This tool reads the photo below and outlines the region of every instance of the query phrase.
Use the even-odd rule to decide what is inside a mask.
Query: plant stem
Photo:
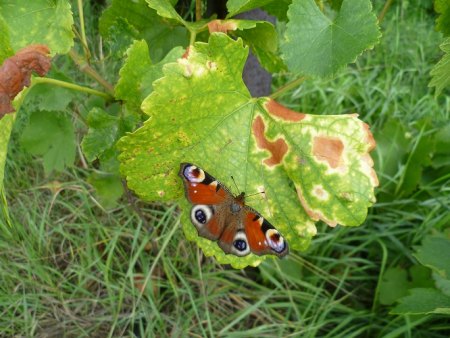
[[[36,77],[34,78],[33,79],[33,84],[41,83],[45,83],[55,85],[66,88],[95,95],[105,98],[107,100],[113,100],[114,98],[113,96],[103,92],[99,91],[86,87],[63,81],[55,79],[49,78],[43,77],[45,78]]]
[[[194,44],[196,37],[197,32],[193,30],[191,30],[190,33],[190,43],[188,44],[192,45]]]
[[[387,0],[381,12],[378,17],[379,25],[383,20],[387,11],[391,5],[393,1],[394,0]]]
[[[114,89],[112,85],[110,84],[104,79],[79,55],[78,55],[74,49],[70,49],[69,55],[76,64],[80,70],[95,80],[106,89],[106,90],[112,97],[114,94]]]
[[[196,0],[196,21],[197,21],[201,20],[202,16],[202,0]]]
[[[303,82],[306,78],[307,77],[303,76],[301,77],[296,79],[290,82],[281,87],[269,96],[270,98],[274,99],[282,95],[292,89],[296,87]]]

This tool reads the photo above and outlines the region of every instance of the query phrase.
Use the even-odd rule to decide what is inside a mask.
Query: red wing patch
[[[257,255],[260,255],[264,253],[270,253],[271,250],[267,243],[264,232],[261,228],[262,223],[263,219],[262,217],[251,212],[248,212],[244,221],[245,227],[245,231],[250,248],[253,253]]]

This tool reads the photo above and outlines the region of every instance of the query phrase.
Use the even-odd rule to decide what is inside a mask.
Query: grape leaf
[[[445,36],[449,36],[450,34],[450,2],[447,0],[435,0],[434,3],[435,11],[440,14],[436,20],[436,29],[437,31],[441,31],[444,35]]]
[[[0,120],[0,192],[3,186],[4,172],[4,168],[6,160],[7,153],[9,140],[11,132],[15,117],[15,114],[9,114]]]
[[[435,87],[436,92],[435,95],[438,96],[442,91],[446,87],[450,86],[450,36],[439,46],[445,54],[442,58],[433,68],[430,73],[432,77],[428,87]]]
[[[281,59],[277,54],[278,46],[278,37],[274,26],[270,23],[266,21],[246,20],[239,20],[231,19],[229,20],[213,20],[208,25],[210,32],[228,32],[235,37],[241,37],[245,43],[251,47],[253,53],[257,58],[262,66],[270,72],[279,72],[285,69],[285,65]]]
[[[450,240],[444,237],[440,237],[428,236],[424,240],[421,246],[417,248],[416,254],[414,255],[420,263],[428,267],[437,272],[442,276],[450,280]]]
[[[228,0],[226,5],[228,10],[227,18],[229,18],[243,12],[251,10],[257,8],[261,7],[273,1],[274,0]]]
[[[53,170],[62,171],[65,166],[72,165],[75,159],[76,148],[75,145],[75,137],[72,122],[69,117],[65,114],[57,112],[45,111],[38,111],[31,114],[29,123],[23,132],[21,139],[21,143],[25,150],[34,155],[43,155],[44,172],[47,174]]]
[[[390,314],[429,314],[433,313],[438,314],[450,314],[450,297],[435,289],[423,288],[410,289],[410,295],[402,298],[397,306],[391,310]]]
[[[140,111],[141,102],[152,92],[152,82],[163,76],[162,69],[164,63],[173,62],[180,58],[184,52],[181,47],[177,47],[170,51],[163,60],[156,64],[152,65],[147,44],[144,40],[134,42],[127,52],[127,58],[120,71],[120,78],[115,88],[115,98],[123,100],[131,111]]]
[[[356,58],[365,50],[371,48],[379,42],[380,34],[376,17],[372,10],[371,0],[344,0],[340,9],[335,18],[331,19],[321,12],[314,0],[294,0],[288,11],[289,20],[285,34],[285,42],[280,46],[288,68],[292,71],[308,75],[331,76],[348,63],[355,62]]]
[[[24,0],[9,1],[5,0],[0,0],[0,12],[7,23],[9,27],[10,36],[13,49],[17,50],[31,44],[44,44],[48,46],[52,55],[59,53],[67,53],[73,45],[73,39],[74,35],[72,30],[73,20],[70,4],[67,0],[56,0],[52,1],[44,0],[36,0],[32,1]]]
[[[182,183],[177,174],[181,162],[194,162],[229,187],[233,187],[231,174],[240,189],[248,193],[265,192],[247,202],[273,223],[287,239],[292,249],[304,250],[316,231],[313,220],[321,219],[332,225],[339,223],[351,225],[362,222],[367,212],[366,208],[373,202],[373,187],[376,183],[376,176],[371,167],[370,150],[375,146],[367,127],[353,115],[318,116],[296,113],[267,98],[252,99],[242,80],[242,71],[248,52],[241,39],[234,40],[222,33],[212,33],[208,43],[195,43],[177,63],[167,63],[163,69],[165,76],[153,84],[154,90],[143,102],[142,110],[151,117],[135,132],[122,138],[118,143],[122,173],[126,176],[129,187],[145,200],[179,200],[183,210],[182,221],[187,238],[198,242],[206,255],[215,255],[219,262],[239,267],[258,264],[264,258],[251,255],[241,258],[224,254],[216,243],[198,237],[196,229],[189,220],[189,206],[184,197]]]
[[[173,26],[168,22],[157,14],[155,10],[149,7],[145,0],[130,1],[118,0],[113,0],[111,5],[103,12],[99,22],[99,29],[102,36],[108,40],[121,38],[121,36],[112,36],[114,32],[118,33],[122,30],[116,27],[118,29],[111,29],[115,26],[123,26],[124,20],[137,31],[136,37],[133,32],[133,39],[144,39],[150,47],[150,56],[152,61],[156,62],[160,60],[175,46],[187,46],[189,42],[186,28],[179,26]],[[127,34],[131,34],[127,28]]]

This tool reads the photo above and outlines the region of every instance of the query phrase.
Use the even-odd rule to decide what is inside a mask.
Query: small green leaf
[[[115,94],[116,98],[125,101],[127,106],[130,111],[138,112],[143,101],[152,91],[152,82],[163,76],[162,68],[164,64],[175,61],[182,56],[184,51],[181,47],[177,47],[170,51],[163,60],[153,66],[149,56],[148,48],[145,40],[134,42],[127,52],[127,58],[120,71],[120,78],[115,88]]]
[[[240,13],[261,7],[275,0],[228,0],[226,6],[227,4],[228,13],[227,18],[233,17],[234,16]]]
[[[196,229],[189,220],[190,208],[184,197],[182,182],[177,174],[181,162],[195,163],[229,187],[233,187],[231,174],[239,188],[248,193],[265,192],[258,198],[248,199],[247,203],[269,219],[285,237],[292,249],[305,250],[316,231],[313,220],[322,219],[332,224],[356,225],[364,219],[367,207],[373,200],[373,190],[376,180],[368,153],[375,144],[367,127],[353,115],[321,116],[302,114],[292,111],[267,98],[252,99],[242,80],[242,71],[248,52],[241,39],[234,40],[222,33],[212,33],[208,43],[196,43],[183,58],[163,66],[164,77],[153,83],[154,91],[143,101],[142,110],[152,117],[139,129],[119,141],[121,172],[126,176],[129,187],[145,200],[179,200],[183,210],[183,227],[187,237],[196,241],[207,255],[215,255],[219,262],[239,266],[256,264],[267,257],[248,256],[244,258],[224,254],[216,243],[198,237]]]
[[[120,176],[112,174],[102,173],[96,173],[91,174],[88,178],[88,182],[95,188],[100,204],[107,209],[112,208],[116,205],[117,201],[122,195],[124,191],[122,183]]]
[[[372,10],[371,0],[344,0],[339,11],[334,19],[328,18],[317,6],[314,0],[294,0],[288,11],[289,20],[285,36],[285,42],[281,48],[289,70],[307,75],[331,76],[348,63],[355,62],[356,58],[364,51],[371,48],[379,42],[380,34],[376,17]]]
[[[410,295],[400,299],[399,304],[391,310],[390,314],[432,314],[430,313],[439,314],[450,314],[450,297],[434,289],[415,288],[410,290]]]
[[[256,56],[262,66],[270,72],[280,72],[286,68],[282,60],[278,55],[278,39],[277,34],[273,25],[266,21],[244,20],[224,20],[224,22],[228,22],[236,25],[236,29],[230,33],[233,35],[242,38],[246,44],[250,46],[254,55]]]
[[[99,29],[102,36],[108,40],[117,40],[123,38],[120,36],[115,36],[111,35],[121,32],[116,29],[110,30],[112,26],[118,25],[117,22],[125,21],[134,28],[131,32],[129,26],[127,29],[134,39],[144,39],[149,47],[150,57],[153,62],[157,62],[164,58],[168,52],[176,46],[186,47],[189,43],[187,31],[185,27],[171,25],[168,21],[162,18],[151,8],[145,0],[129,1],[113,0],[111,5],[103,12],[99,22]],[[134,31],[138,33],[134,37]],[[119,25],[124,27],[123,23]]]
[[[88,132],[84,137],[81,144],[84,153],[88,161],[93,161],[101,156],[104,152],[113,147],[118,139],[126,132],[131,130],[134,125],[133,117],[130,116],[126,119],[111,115],[99,108],[94,108],[89,112],[87,122],[89,128]]]
[[[446,295],[446,296],[450,296],[450,279],[443,277],[438,273],[437,272],[433,272],[433,278],[435,282],[436,286],[436,288]]]
[[[14,1],[0,0],[0,12],[7,23],[9,27],[10,37],[13,49],[16,51],[30,44],[44,44],[48,46],[52,54],[58,53],[63,54],[67,53],[73,45],[73,39],[74,35],[72,30],[73,20],[70,3],[66,0],[56,0],[52,1],[44,0],[35,0],[31,1],[25,0],[18,0]]]
[[[6,160],[9,140],[13,124],[14,124],[15,114],[6,114],[0,121],[0,192],[3,186],[4,172],[4,168]]]
[[[262,9],[269,13],[271,15],[276,16],[279,21],[287,21],[287,14],[288,8],[291,4],[293,0],[276,0],[278,1],[273,1],[263,6]]]
[[[386,305],[390,305],[400,298],[406,295],[409,287],[409,283],[407,279],[407,271],[399,267],[395,267],[393,268],[388,268],[385,272],[379,286],[379,300],[381,304]]]
[[[34,155],[43,155],[44,169],[47,174],[53,170],[62,171],[67,166],[72,165],[75,159],[75,137],[72,122],[69,117],[65,114],[57,112],[45,111],[38,111],[31,114],[28,126],[24,129],[21,139],[21,143],[25,150]]]
[[[436,30],[442,32],[444,36],[449,36],[450,34],[450,2],[447,0],[435,0],[434,3],[435,11],[440,14],[436,20]]]
[[[450,240],[443,237],[439,237],[429,236],[424,239],[421,246],[417,248],[417,251],[414,256],[417,258],[420,263],[428,267],[437,272],[442,276],[450,280]]]
[[[186,23],[176,11],[172,5],[168,0],[146,0],[146,1],[150,7],[156,10],[158,14],[159,15],[166,18],[174,20],[184,25]]]
[[[432,78],[429,84],[429,87],[435,87],[436,92],[436,96],[440,95],[443,89],[450,86],[450,36],[439,46],[445,54],[442,58],[433,68],[430,73]]]

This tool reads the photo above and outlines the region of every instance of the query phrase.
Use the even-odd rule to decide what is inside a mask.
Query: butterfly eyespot
[[[189,165],[191,166],[186,166],[183,172],[183,174],[188,181],[191,182],[198,183],[204,181],[205,177],[205,174],[203,170],[193,165]]]
[[[284,239],[278,231],[274,229],[268,229],[266,233],[266,239],[268,244],[272,249],[278,253],[279,253],[285,250],[286,246]]]
[[[245,251],[247,247],[247,244],[245,240],[239,239],[235,241],[234,242],[233,244],[235,248],[239,251]]]
[[[209,206],[205,205],[197,205],[192,208],[191,213],[191,219],[192,223],[198,227],[202,227],[204,225],[210,220],[213,215],[213,211],[212,210]]]

